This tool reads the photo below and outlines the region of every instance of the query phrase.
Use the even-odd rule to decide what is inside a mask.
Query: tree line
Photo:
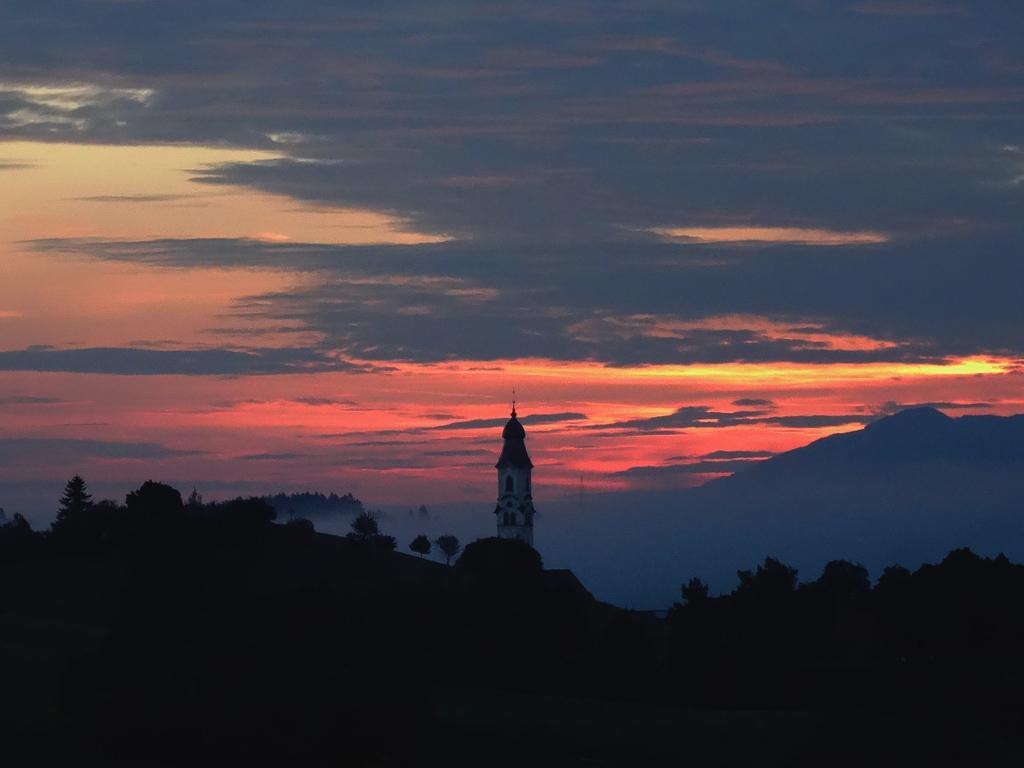
[[[981,708],[1016,702],[1024,676],[1021,648],[1024,641],[1024,568],[1005,557],[983,558],[966,548],[953,551],[938,564],[926,564],[913,572],[899,565],[887,567],[873,586],[863,565],[840,560],[829,562],[816,580],[799,584],[797,570],[770,556],[754,569],[738,571],[738,585],[729,593],[714,598],[698,577],[690,580],[681,587],[681,599],[667,615],[672,639],[669,679],[672,690],[687,703],[707,705],[809,707],[888,706],[897,702],[930,708],[975,698]]]
[[[83,477],[75,475],[66,484],[59,500],[55,519],[48,531],[34,531],[25,517],[16,512],[9,521],[0,507],[0,556],[9,558],[39,550],[45,547],[92,547],[117,545],[142,535],[148,530],[175,523],[239,532],[250,531],[286,516],[284,525],[294,533],[310,535],[315,532],[314,524],[303,514],[332,513],[355,514],[346,539],[387,551],[396,550],[397,543],[394,537],[381,532],[377,513],[365,509],[361,501],[350,494],[303,493],[233,499],[228,501],[207,503],[195,488],[184,501],[179,490],[164,483],[149,481],[127,495],[123,504],[110,499],[94,500]],[[422,557],[431,554],[435,545],[448,566],[463,548],[455,535],[443,534],[432,541],[424,535],[416,536],[408,547]]]
[[[345,535],[348,539],[368,544],[387,551],[395,551],[397,544],[395,537],[381,533],[377,516],[371,512],[363,511],[355,517],[351,524],[351,531]],[[409,549],[423,558],[431,553],[435,545],[444,558],[446,565],[451,565],[452,559],[458,555],[462,548],[459,538],[451,534],[443,534],[432,541],[424,534],[419,534],[409,543]]]

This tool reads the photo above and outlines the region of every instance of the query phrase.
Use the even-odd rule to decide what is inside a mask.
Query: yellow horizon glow
[[[228,163],[252,163],[287,159],[275,152],[190,145],[117,145],[0,141],[0,158],[14,166],[4,170],[0,190],[0,243],[59,237],[92,237],[124,240],[172,238],[231,238],[272,239],[331,244],[420,244],[446,241],[446,235],[410,231],[405,220],[390,214],[361,208],[312,204],[248,188],[203,183],[193,178],[198,171]]]
[[[668,240],[712,244],[730,244],[759,243],[828,246],[880,244],[889,242],[891,238],[887,234],[876,231],[843,231],[820,228],[786,227],[723,226],[719,227],[677,227],[653,228],[653,232]]]
[[[490,376],[524,376],[596,379],[697,379],[778,385],[780,381],[791,381],[802,388],[810,381],[868,381],[897,377],[934,377],[996,375],[1010,372],[1017,364],[1017,360],[976,356],[949,360],[943,363],[720,363],[712,364],[617,366],[600,363],[580,363],[531,358],[512,360],[453,362],[425,364],[393,363],[396,368],[407,372],[413,367],[418,371],[441,370],[450,372],[455,368],[461,371]]]

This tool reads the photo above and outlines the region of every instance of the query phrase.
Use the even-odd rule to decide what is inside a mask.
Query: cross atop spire
[[[514,386],[512,392],[512,411],[511,413],[512,417],[516,417],[516,394]]]

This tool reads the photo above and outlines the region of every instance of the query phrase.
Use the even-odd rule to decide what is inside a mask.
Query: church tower
[[[526,432],[518,419],[514,401],[511,416],[502,433],[504,444],[496,466],[498,479],[498,497],[495,512],[497,519],[497,535],[501,538],[517,538],[533,546],[533,520],[535,512],[532,499],[531,474],[533,465],[525,447]]]

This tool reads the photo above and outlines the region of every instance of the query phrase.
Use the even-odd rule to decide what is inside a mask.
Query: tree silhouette
[[[694,577],[680,588],[684,604],[688,606],[704,605],[708,600],[708,596],[709,590],[708,585],[704,584],[700,578]]]
[[[255,497],[244,498],[240,497],[232,500],[211,505],[207,513],[209,517],[220,522],[227,528],[236,532],[258,530],[270,524],[276,517],[276,512],[273,506],[264,499]]]
[[[82,477],[77,474],[67,482],[60,502],[60,506],[57,513],[55,526],[67,523],[78,518],[93,507],[92,497],[88,492],[86,483]]]
[[[461,544],[456,536],[449,534],[445,534],[437,538],[434,542],[445,556],[446,561],[446,565],[450,565],[452,558],[456,556],[461,549]]]
[[[870,591],[870,581],[867,569],[861,565],[842,560],[835,560],[827,563],[820,578],[807,586],[811,590],[827,596],[836,603],[848,602]]]
[[[797,570],[786,565],[771,557],[766,557],[764,563],[758,566],[755,572],[743,570],[737,572],[740,583],[734,593],[735,597],[759,601],[769,601],[791,595],[796,590]]]
[[[346,536],[349,538],[364,541],[370,541],[380,534],[379,525],[373,514],[367,512],[361,512],[351,523],[351,532]]]
[[[351,523],[352,530],[346,535],[347,539],[366,545],[371,545],[375,548],[393,552],[397,545],[395,537],[381,533],[374,512],[361,512]]]
[[[32,530],[31,526],[26,519],[19,513],[15,513],[10,521],[4,523],[4,527],[23,533],[30,533]]]
[[[885,568],[878,581],[876,587],[877,594],[886,594],[897,593],[905,591],[909,588],[911,582],[912,576],[911,572],[906,568],[897,564]]]
[[[421,558],[430,553],[432,547],[429,539],[426,535],[420,534],[413,539],[409,546],[410,550],[419,554]]]
[[[130,492],[126,497],[126,505],[130,513],[142,515],[153,520],[166,520],[182,516],[184,505],[179,491],[171,486],[150,480],[145,482],[135,491]]]
[[[20,556],[39,548],[43,542],[43,536],[35,533],[26,519],[19,513],[14,513],[13,517],[8,521],[0,523],[0,562]]]

